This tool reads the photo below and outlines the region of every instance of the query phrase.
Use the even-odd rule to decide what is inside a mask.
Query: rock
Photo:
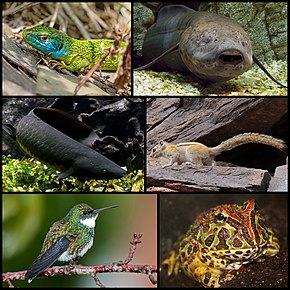
[[[274,176],[271,180],[269,186],[268,191],[271,192],[288,192],[288,156],[287,158],[287,164],[285,165],[280,166],[276,168]]]
[[[143,41],[148,27],[153,24],[154,20],[154,15],[152,11],[148,8],[141,4],[142,3],[136,2],[138,3],[134,3],[134,31],[133,29],[134,37],[133,46],[134,56],[133,60],[134,59],[135,61],[137,57],[137,60],[142,58],[142,51]]]
[[[160,166],[153,167],[149,167],[147,171],[147,187],[156,186],[160,186],[182,192],[215,192],[224,191],[241,192],[262,191],[266,191],[267,186],[270,179],[270,173],[264,170],[237,167],[205,166],[201,168],[191,165],[181,164],[183,165],[175,165],[170,168],[160,168]]]
[[[236,20],[245,30],[249,34],[252,41],[253,50],[260,61],[276,59],[285,60],[287,59],[287,2],[226,2],[228,3],[220,2],[211,2],[209,3],[201,3],[200,11],[204,11],[216,13],[224,15]]]

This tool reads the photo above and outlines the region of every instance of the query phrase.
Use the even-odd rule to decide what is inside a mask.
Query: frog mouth
[[[223,269],[228,270],[239,269],[241,265],[249,263],[254,260],[258,258],[259,256],[263,254],[263,250],[266,244],[267,243],[263,243],[262,245],[252,247],[248,247],[243,249],[221,250],[216,252],[215,255],[217,259],[226,260],[227,260],[227,264],[223,266]]]

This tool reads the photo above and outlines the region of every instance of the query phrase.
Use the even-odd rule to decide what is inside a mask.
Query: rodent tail
[[[258,143],[271,146],[276,148],[284,152],[287,152],[287,147],[284,141],[267,135],[255,133],[244,133],[235,136],[229,139],[224,141],[220,144],[217,146],[209,148],[210,152],[211,155],[214,156],[218,155],[225,151],[227,151],[244,144],[253,143]]]

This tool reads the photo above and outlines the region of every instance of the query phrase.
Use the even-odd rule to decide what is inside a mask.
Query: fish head
[[[124,169],[111,160],[99,153],[90,148],[86,148],[86,152],[81,156],[78,156],[74,161],[72,165],[71,170],[69,169],[70,175],[79,177],[87,179],[92,179],[103,180],[116,179],[120,178],[126,175],[128,173]]]
[[[194,19],[192,24],[181,34],[179,49],[182,60],[191,72],[199,78],[216,82],[223,82],[243,74],[252,64],[253,60],[251,42],[247,34],[239,24],[228,18],[217,14],[203,12],[199,12],[197,19]]]

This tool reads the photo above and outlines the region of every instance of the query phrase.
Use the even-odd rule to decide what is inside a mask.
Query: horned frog
[[[180,238],[179,250],[178,254],[174,251],[170,251],[170,256],[164,260],[162,264],[168,265],[168,276],[173,273],[177,274],[180,267],[187,276],[198,281],[205,287],[220,287],[223,282],[234,279],[234,271],[239,269],[242,265],[255,261],[261,262],[265,256],[273,256],[278,253],[280,247],[277,239],[274,235],[272,230],[267,226],[263,217],[262,217],[254,200],[247,200],[242,205],[232,204],[224,204],[213,208],[200,214],[184,236]]]

